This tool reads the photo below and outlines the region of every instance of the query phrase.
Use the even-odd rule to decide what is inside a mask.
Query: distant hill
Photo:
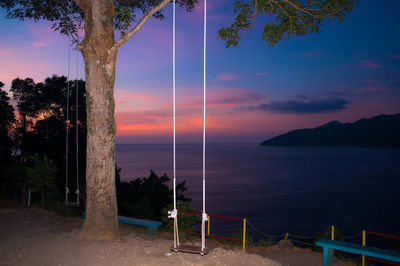
[[[294,130],[287,133],[272,138],[261,143],[260,146],[351,146],[374,147],[400,147],[400,113],[393,115],[380,115],[368,119],[364,118],[352,123],[347,123],[343,124],[338,121],[333,121],[316,128]]]

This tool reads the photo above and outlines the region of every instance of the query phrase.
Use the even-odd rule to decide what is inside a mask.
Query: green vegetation
[[[179,230],[184,231],[193,231],[194,229],[194,225],[201,222],[201,219],[199,215],[195,214],[183,213],[179,213],[178,226]],[[173,209],[173,204],[168,204],[168,206],[164,207],[162,211],[162,216],[161,221],[164,222],[165,226],[166,229],[172,231],[174,226],[174,220],[168,218],[168,211]],[[195,210],[191,209],[188,201],[185,201],[177,203],[177,209],[180,210],[186,211],[195,212]]]
[[[49,160],[45,154],[41,160],[36,153],[33,159],[33,166],[27,169],[27,174],[28,178],[27,182],[28,186],[32,189],[33,192],[41,193],[41,204],[43,209],[45,206],[45,196],[48,196],[57,194],[55,191],[56,187],[55,184],[55,180],[57,169],[53,164],[52,160]]]
[[[133,181],[125,182],[121,182],[119,174],[120,169],[117,169],[116,178],[117,199],[118,203],[118,210],[120,215],[157,220],[161,220],[163,216],[163,209],[173,202],[173,191],[169,189],[166,183],[170,180],[166,174],[160,177],[158,177],[152,170],[148,178],[140,178]],[[184,181],[177,185],[177,200],[187,204],[191,200],[185,197],[184,192],[188,190]]]
[[[12,81],[11,92],[19,114],[17,119],[14,115],[14,109],[6,92],[2,90],[3,85],[0,81],[0,126],[0,197],[21,202],[22,206],[26,206],[28,193],[30,189],[32,204],[39,204],[44,208],[53,210],[62,215],[69,216],[78,216],[85,206],[86,127],[86,115],[85,104],[86,100],[85,81],[71,81],[67,83],[66,77],[51,76],[43,82],[36,83],[30,78],[23,79],[17,78]],[[116,186],[118,197],[119,214],[134,217],[161,220],[168,216],[163,212],[172,202],[173,193],[166,184],[169,180],[168,175],[158,177],[152,170],[148,178],[141,178],[128,182],[121,182],[119,174],[121,170],[116,167]],[[76,125],[78,123],[79,155],[79,189],[81,193],[82,208],[72,208],[63,206],[65,192],[66,166],[66,130],[68,85],[70,100],[68,138],[69,142],[68,185],[70,192],[70,200],[75,201],[76,177]],[[189,198],[185,197],[184,193],[187,189],[185,181],[177,184],[177,198],[182,208],[189,209]],[[75,109],[76,86],[79,86],[79,110],[77,123]],[[199,221],[196,219],[183,219],[182,224],[192,225]]]

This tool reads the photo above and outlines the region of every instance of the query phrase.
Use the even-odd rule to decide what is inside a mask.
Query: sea
[[[321,147],[267,147],[256,144],[235,144],[208,143],[206,147],[206,213],[241,218],[245,218],[255,238],[265,238],[269,235],[280,235],[288,233],[299,236],[313,236],[317,231],[321,231],[328,226],[333,225],[341,231],[344,236],[360,236],[361,230],[366,230],[396,235],[400,235],[400,148]],[[116,164],[121,170],[121,179],[126,181],[149,176],[151,170],[160,175],[167,174],[171,179],[168,185],[172,188],[172,144],[116,144]],[[188,189],[186,195],[192,199],[191,206],[198,211],[202,211],[202,144],[177,144],[176,151],[177,173],[177,182],[186,181]],[[212,217],[210,223],[210,234],[229,236],[242,230],[242,221],[217,218]]]

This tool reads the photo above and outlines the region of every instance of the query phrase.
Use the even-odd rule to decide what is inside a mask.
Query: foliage
[[[26,202],[26,194],[28,186],[28,180],[27,167],[21,164],[13,163],[8,165],[3,169],[2,173],[3,177],[1,180],[1,186],[0,195],[9,198],[7,199],[17,200],[19,197],[23,206],[24,206]]]
[[[219,37],[226,42],[228,48],[230,45],[237,46],[240,39],[254,26],[256,17],[260,15],[269,17],[264,26],[261,39],[267,42],[268,46],[273,46],[281,40],[290,38],[292,36],[303,36],[314,32],[319,33],[323,19],[328,18],[330,23],[334,19],[339,19],[341,22],[345,16],[353,9],[354,0],[239,0],[234,3],[234,13],[237,14],[234,22],[231,26],[221,28],[218,33]]]
[[[6,17],[12,19],[32,19],[36,21],[41,20],[46,20],[52,22],[52,29],[58,31],[62,34],[70,36],[77,42],[79,41],[78,31],[83,28],[84,20],[84,14],[81,8],[84,5],[84,1],[80,1],[82,5],[79,7],[77,1],[69,0],[46,0],[42,1],[32,0],[4,0],[0,2],[0,7],[7,11]],[[122,32],[126,32],[138,18],[140,13],[145,14],[161,2],[160,0],[146,0],[134,1],[114,0],[114,20],[114,28]],[[193,9],[198,0],[178,0],[177,3],[180,7],[184,7],[189,11]],[[163,19],[162,11],[157,11],[152,16],[158,19]]]
[[[314,250],[322,251],[322,248],[318,247],[317,247],[315,243],[321,239],[325,238],[326,239],[331,239],[331,234],[332,230],[331,226],[326,226],[322,232],[316,231],[314,241]],[[341,231],[336,227],[334,229],[334,240],[343,241],[343,235]]]
[[[143,218],[160,220],[162,215],[163,208],[172,202],[173,192],[165,185],[169,180],[168,176],[166,175],[159,177],[151,170],[149,177],[127,182],[121,182],[119,174],[116,175],[116,183],[118,207],[120,215],[130,216],[138,218]],[[185,181],[177,185],[177,199],[184,201],[191,201],[183,195],[186,190],[187,190]]]
[[[201,220],[200,216],[195,214],[179,213],[178,216],[178,226],[179,230],[186,231],[190,231],[194,230],[194,226],[199,223],[201,222]],[[174,219],[172,219],[168,218],[168,211],[173,210],[173,204],[168,204],[168,206],[164,207],[162,211],[162,215],[161,220],[164,224],[166,229],[172,231],[174,226]],[[178,202],[177,205],[177,209],[186,211],[195,212],[190,206],[189,202],[185,201],[187,202]]]
[[[267,238],[269,239],[259,239],[257,243],[260,246],[266,247],[276,245],[276,243],[275,239],[271,238]]]
[[[0,180],[3,179],[2,170],[5,165],[10,162],[11,158],[12,148],[12,140],[10,136],[10,132],[12,128],[12,126],[15,121],[14,110],[10,103],[9,104],[10,99],[5,91],[2,90],[4,84],[0,81]]]
[[[84,184],[85,177],[86,157],[86,97],[85,82],[81,80],[77,81],[68,81],[66,77],[54,75],[45,79],[44,82],[35,83],[32,78],[21,79],[17,78],[13,80],[11,90],[13,93],[13,97],[16,102],[20,116],[13,131],[14,141],[14,147],[18,155],[15,159],[21,163],[29,164],[35,153],[46,156],[52,159],[56,167],[60,169],[56,181],[57,187],[59,191],[64,191],[65,187],[65,173],[66,167],[65,160],[66,130],[67,110],[69,113],[69,124],[68,131],[69,147],[68,180],[69,182],[68,187],[76,189],[76,157],[78,154],[79,165],[80,187]],[[78,111],[78,127],[76,127],[76,93],[77,89],[79,106]],[[78,128],[79,153],[76,152],[76,131]],[[68,97],[70,109],[66,109]]]
[[[44,207],[45,195],[48,195],[55,190],[56,186],[55,185],[55,181],[57,169],[50,158],[49,160],[45,154],[41,160],[36,153],[33,158],[33,166],[27,169],[28,179],[28,184],[31,188],[33,192],[38,192],[41,194],[42,202],[42,207]]]

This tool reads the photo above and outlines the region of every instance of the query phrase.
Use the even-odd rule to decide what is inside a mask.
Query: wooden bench
[[[158,231],[158,227],[162,225],[162,222],[158,221],[147,220],[143,219],[134,218],[122,216],[118,216],[118,221],[122,223],[134,225],[144,226],[147,227],[147,233],[150,237],[151,233],[151,228],[155,228],[156,230],[156,234]]]
[[[147,229],[147,233],[150,237],[151,233],[151,228],[155,228],[156,229],[156,233],[158,233],[158,227],[162,225],[162,222],[158,221],[149,220],[143,219],[134,218],[123,216],[118,216],[118,222],[128,224],[134,225],[145,226]],[[82,212],[82,216],[85,217],[85,212]]]
[[[351,243],[325,239],[322,239],[318,241],[317,240],[316,245],[323,248],[323,266],[329,266],[333,260],[334,254],[334,250],[344,251],[345,252],[368,256],[395,262],[400,262],[400,252],[399,252],[372,247],[363,246],[358,244]],[[329,250],[333,251],[332,252],[330,257]]]

